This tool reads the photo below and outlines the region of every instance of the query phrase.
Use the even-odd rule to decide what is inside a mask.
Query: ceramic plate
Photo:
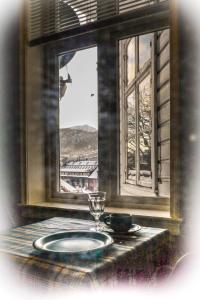
[[[114,242],[111,236],[105,233],[101,232],[84,231],[82,230],[80,231],[70,231],[60,232],[45,236],[38,239],[33,242],[34,248],[42,252],[48,253],[63,254],[75,254],[88,253],[104,249],[111,245]]]
[[[132,226],[128,231],[124,232],[119,232],[115,231],[112,229],[108,227],[107,229],[107,227],[103,230],[106,232],[116,234],[121,234],[119,235],[124,234],[132,234],[140,230],[141,228],[141,226],[136,224],[132,224]]]

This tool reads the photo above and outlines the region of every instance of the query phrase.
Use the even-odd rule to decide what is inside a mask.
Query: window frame
[[[118,178],[117,185],[116,187],[116,182],[112,182],[112,186],[111,189],[116,192],[112,194],[109,203],[110,206],[121,207],[133,208],[146,209],[165,210],[169,210],[171,199],[171,190],[170,193],[170,198],[163,196],[158,196],[156,192],[157,190],[157,186],[158,182],[153,181],[153,188],[155,192],[154,194],[149,194],[149,196],[123,196],[119,195],[119,188],[120,164],[119,149],[117,149],[118,153],[115,154],[118,160],[117,174]],[[121,26],[120,30],[112,31],[112,40],[118,43],[122,39],[145,34],[152,33],[159,30],[170,29],[170,10],[168,11],[160,11],[155,14],[145,16],[145,19],[135,23],[134,20],[130,21],[125,27]],[[117,122],[116,126],[117,134],[117,140],[120,144],[120,130],[119,126],[120,122],[120,103],[119,80],[119,76],[117,79],[118,83],[117,88],[118,89],[117,96]],[[152,129],[152,133],[155,144],[157,141],[156,137],[157,127],[156,129],[157,119],[154,124],[155,124]],[[119,70],[118,50],[116,54],[117,69]],[[155,163],[154,166],[155,170],[154,173],[155,178],[157,178],[157,167]],[[153,112],[155,120],[156,118],[157,110],[154,104],[154,110]],[[114,143],[111,151],[117,151]],[[155,149],[155,155],[157,155],[157,146]],[[152,90],[155,94],[155,85]],[[155,82],[155,78],[152,78],[152,81]],[[147,191],[150,189],[143,188]],[[156,63],[154,58],[154,64]],[[152,46],[155,47],[155,44]],[[152,97],[154,98],[154,94]],[[170,132],[171,135],[171,129]]]
[[[58,178],[60,178],[60,152],[59,129],[59,61],[58,57],[63,54],[69,51],[82,50],[90,48],[96,46],[97,40],[96,34],[84,34],[84,38],[77,36],[59,42],[53,43],[50,48],[48,44],[44,49],[45,57],[44,67],[46,71],[45,77],[44,86],[47,86],[46,95],[44,95],[45,109],[46,114],[45,118],[47,121],[50,117],[53,121],[53,122],[46,121],[45,135],[46,137],[45,149],[46,157],[46,180],[47,200],[52,201],[64,202],[61,200],[68,200],[73,203],[75,199],[77,204],[85,204],[87,200],[87,195],[83,193],[65,193],[59,192],[59,185]],[[53,95],[53,99],[51,100],[49,96],[49,89]],[[52,105],[51,101],[55,101]]]
[[[113,51],[111,56],[107,57],[107,62],[112,70],[111,83],[117,82],[116,86],[109,83],[104,79],[102,83],[103,74],[106,70],[105,64],[101,69],[99,73],[99,93],[98,97],[99,101],[99,133],[98,137],[99,143],[99,189],[107,192],[107,200],[108,206],[127,207],[139,207],[148,208],[152,207],[156,209],[169,209],[169,198],[151,195],[149,197],[119,196],[119,172],[120,168],[119,159],[119,148],[115,144],[119,145],[119,134],[120,130],[119,125],[120,114],[119,91],[119,81],[117,76],[119,67],[118,62],[118,49],[117,45],[119,40],[134,35],[139,35],[169,28],[170,24],[169,19],[169,11],[156,11],[155,14],[147,15],[139,20],[130,20],[125,24],[115,25],[108,30],[108,28],[78,36],[71,37],[49,44],[45,48],[45,70],[48,69],[45,80],[49,89],[51,85],[50,81],[53,80],[53,85],[57,84],[52,78],[52,70],[56,74],[55,65],[55,60],[52,64],[52,56],[59,55],[67,51],[78,49],[98,44],[98,62],[109,53],[108,49],[113,46]],[[55,131],[49,135],[49,128],[46,132],[46,147],[45,151],[47,155],[45,162],[47,171],[46,176],[46,195],[48,201],[74,203],[75,199],[77,204],[87,204],[87,195],[83,194],[65,193],[59,193],[55,192],[55,177],[58,171],[55,172],[55,163],[56,143],[58,143]],[[105,113],[105,104],[106,106],[107,116],[111,117],[109,125],[111,129],[108,135],[104,133],[106,111]],[[106,97],[102,92],[102,85],[109,88],[109,92]],[[66,45],[69,40],[72,44],[69,49]],[[46,104],[49,101],[49,97],[44,96]],[[109,157],[105,162],[104,158],[109,152]],[[149,11],[146,7],[143,11]]]
[[[153,51],[154,51],[153,44],[155,41],[155,36],[152,32],[152,45],[151,56],[144,64],[140,70],[139,65],[139,36],[130,37],[125,46],[124,53],[120,53],[122,62],[124,58],[124,65],[126,77],[125,82],[123,89],[120,93],[121,101],[120,99],[121,104],[120,107],[121,117],[120,124],[122,134],[127,134],[127,100],[130,95],[135,92],[136,125],[136,162],[139,161],[139,142],[138,140],[139,136],[138,132],[139,128],[138,126],[139,106],[139,85],[149,74],[152,87],[151,92],[151,99],[153,100],[154,93],[153,91],[155,84],[152,79],[155,81],[155,65]],[[149,192],[150,188],[153,193],[157,194],[155,188],[155,182],[157,179],[153,171],[157,166],[153,167],[155,163],[157,165],[156,153],[155,150],[157,141],[154,137],[153,132],[153,127],[157,128],[157,121],[154,117],[154,113],[156,101],[151,101],[152,130],[151,139],[152,139],[151,146],[151,167],[152,181],[150,186],[143,184],[139,177],[139,162],[136,166],[136,178],[135,182],[133,182],[127,178],[127,138],[124,140],[121,139],[120,153],[126,152],[125,157],[121,154],[120,168],[122,169],[120,175],[121,180],[120,185],[121,190],[125,187],[129,186],[130,193],[134,194],[135,188],[136,187],[142,191]],[[128,84],[127,63],[127,59],[128,57],[127,52],[128,46],[132,38],[135,38],[135,76]],[[122,80],[121,82],[120,86],[123,86]]]

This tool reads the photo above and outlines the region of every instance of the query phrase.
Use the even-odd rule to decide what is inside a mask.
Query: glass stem
[[[95,216],[95,219],[96,231],[100,231],[100,221],[98,216]]]

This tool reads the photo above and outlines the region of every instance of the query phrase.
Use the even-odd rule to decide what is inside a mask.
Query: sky
[[[86,124],[93,127],[97,129],[98,125],[98,110],[97,77],[97,47],[93,47],[91,48],[77,51],[75,55],[69,63],[61,69],[59,71],[59,75],[66,79],[69,73],[72,79],[72,83],[67,85],[67,89],[64,96],[60,102],[60,128],[68,128],[68,127],[84,125]],[[143,52],[145,51],[145,40],[141,40],[141,44]],[[92,93],[95,96],[91,96]]]
[[[93,127],[97,129],[98,115],[97,73],[97,47],[93,47],[91,48],[77,51],[75,55],[69,63],[60,70],[59,75],[66,79],[69,73],[72,79],[72,83],[67,85],[67,89],[64,96],[60,102],[60,128],[68,128],[68,127],[84,125],[86,124]],[[95,96],[91,96],[92,93]]]

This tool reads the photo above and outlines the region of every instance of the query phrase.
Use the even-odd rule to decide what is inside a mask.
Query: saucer
[[[108,227],[106,227],[102,230],[105,232],[121,235],[122,234],[132,234],[140,230],[141,228],[141,226],[136,224],[132,224],[132,226],[128,231],[124,232],[115,231],[112,229]]]

